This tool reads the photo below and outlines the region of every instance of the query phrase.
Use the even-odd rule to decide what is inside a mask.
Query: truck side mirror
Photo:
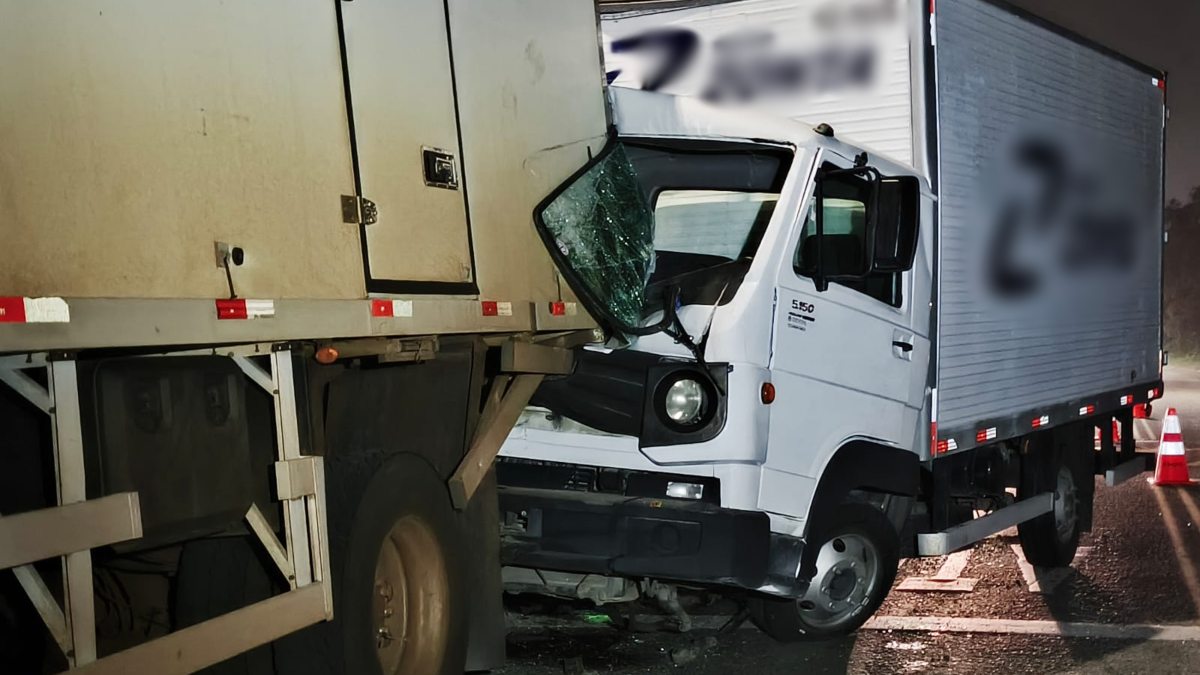
[[[874,234],[872,271],[890,273],[907,271],[912,268],[917,244],[920,218],[920,181],[911,176],[883,177],[879,182],[875,208],[873,216]]]
[[[815,195],[814,235],[803,241],[801,255],[805,264],[796,271],[811,277],[818,292],[827,291],[830,281],[864,278],[871,273],[875,257],[879,188],[882,178],[876,169],[866,166],[844,169],[826,167],[817,176]]]

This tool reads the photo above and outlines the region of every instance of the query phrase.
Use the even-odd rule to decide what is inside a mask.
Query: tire
[[[457,520],[444,481],[426,461],[411,454],[395,455],[384,461],[381,452],[329,458],[327,465],[327,503],[334,605],[334,619],[283,638],[274,644],[278,673],[419,675],[462,674],[466,655],[467,628],[463,564],[470,552],[464,549]]]
[[[1055,505],[1052,511],[1018,525],[1019,540],[1026,560],[1032,565],[1042,567],[1060,567],[1069,565],[1074,558],[1085,521],[1085,512],[1090,510],[1093,488],[1091,473],[1085,466],[1090,454],[1083,453],[1082,434],[1072,432],[1076,429],[1070,428],[1054,434],[1044,433],[1028,439],[1029,446],[1022,460],[1021,481],[1018,490],[1018,498],[1023,499],[1050,491],[1055,492]],[[1088,436],[1087,441],[1090,446],[1092,437]]]
[[[870,504],[851,502],[840,506],[823,539],[817,562],[818,569],[804,597],[790,600],[755,598],[750,603],[751,619],[760,630],[778,641],[787,642],[825,639],[848,634],[859,628],[880,606],[890,590],[899,565],[899,537],[888,517],[878,508]],[[829,610],[830,602],[835,606],[834,612]]]

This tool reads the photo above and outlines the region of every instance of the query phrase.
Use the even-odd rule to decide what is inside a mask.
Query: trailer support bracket
[[[477,429],[467,452],[448,482],[454,507],[459,510],[464,510],[491,467],[510,431],[543,379],[543,374],[522,374],[514,376],[501,375],[494,380]]]

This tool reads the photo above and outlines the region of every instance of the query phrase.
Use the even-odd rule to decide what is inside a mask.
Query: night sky
[[[1167,132],[1167,197],[1185,201],[1194,186],[1200,186],[1200,48],[1200,0],[1009,0],[1015,4],[1140,61],[1168,72],[1167,92],[1170,115]]]

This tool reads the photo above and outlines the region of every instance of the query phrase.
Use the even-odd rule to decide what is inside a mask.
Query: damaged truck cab
[[[743,102],[708,108],[702,60],[666,83],[650,37],[668,29],[715,53],[751,26],[779,39],[764,49],[783,60],[804,50],[849,48],[840,34],[822,33],[828,2],[746,2],[616,14],[604,20],[617,134],[593,161],[539,206],[534,221],[571,287],[612,336],[605,346],[579,349],[570,375],[546,377],[503,449],[498,467],[505,588],[608,602],[650,595],[678,614],[672,588],[710,586],[745,598],[754,623],[775,638],[791,640],[847,632],[863,624],[890,591],[900,555],[944,555],[1016,525],[1025,559],[1043,568],[1068,565],[1091,523],[1096,474],[1112,485],[1146,470],[1134,443],[1133,408],[1162,396],[1163,145],[1166,119],[1165,74],[996,0],[893,3],[886,25],[859,39],[867,82],[807,91],[759,93],[775,117],[762,117]]]
[[[504,546],[509,590],[526,588],[520,567],[716,584],[806,601],[821,610],[815,623],[839,631],[870,615],[887,591],[898,560],[898,524],[907,516],[907,498],[916,494],[920,454],[928,452],[924,385],[928,371],[931,279],[930,192],[911,170],[794,122],[715,111],[692,100],[616,89],[612,93],[621,136],[543,205],[539,218],[543,234],[573,276],[572,285],[627,343],[580,351],[573,375],[544,382],[505,448],[499,469],[502,511],[509,515]],[[814,573],[838,587],[808,589]]]

